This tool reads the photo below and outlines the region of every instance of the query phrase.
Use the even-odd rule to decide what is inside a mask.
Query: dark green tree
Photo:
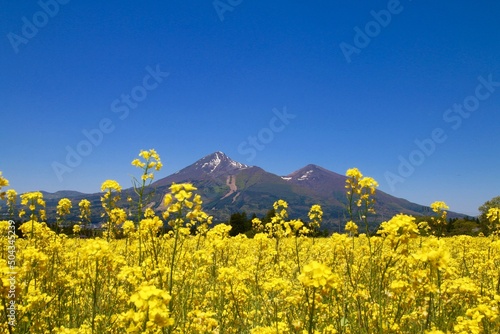
[[[493,207],[500,208],[500,196],[497,196],[487,201],[482,205],[478,208],[478,209],[480,213],[480,219],[486,219],[486,214],[490,208],[495,208]]]
[[[481,228],[483,231],[483,233],[487,234],[490,232],[489,229],[489,222],[487,217],[486,216],[487,213],[490,208],[500,208],[500,196],[496,196],[486,202],[478,208],[478,209],[480,213],[479,217],[479,221]]]
[[[239,234],[244,234],[252,229],[252,226],[251,219],[248,219],[246,212],[236,212],[238,213],[233,213],[230,217],[229,224],[232,228],[230,232],[229,233],[230,236],[235,236]]]
[[[265,216],[262,220],[263,224],[271,222],[272,218],[276,215],[276,212],[274,208],[268,210]]]
[[[466,217],[462,218],[454,218],[450,219],[447,228],[447,236],[460,235],[466,235],[477,236],[480,232],[484,233],[486,232],[479,223],[479,221],[477,218]]]

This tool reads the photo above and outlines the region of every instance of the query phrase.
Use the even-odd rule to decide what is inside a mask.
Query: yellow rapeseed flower
[[[486,215],[490,222],[493,221],[498,221],[500,218],[500,208],[490,208],[487,213]]]
[[[362,174],[359,170],[358,168],[351,168],[346,171],[346,176],[350,178],[360,179],[363,175]]]
[[[76,223],[73,227],[73,232],[74,234],[78,234],[81,230],[81,226],[77,224]]]
[[[9,181],[4,177],[3,178],[2,173],[0,170],[0,188],[5,187],[9,185]]]
[[[337,285],[335,281],[336,277],[332,272],[330,268],[324,264],[316,261],[313,261],[304,266],[302,273],[298,277],[299,281],[306,287],[323,288],[331,288]]]
[[[309,225],[309,227],[315,230],[319,229],[323,217],[323,213],[322,209],[320,205],[314,204],[316,205],[312,205],[310,210],[308,214],[308,216],[311,221]]]
[[[500,231],[500,208],[493,207],[495,208],[489,208],[488,213],[487,211],[486,216],[490,224],[489,225],[490,230],[498,232],[499,229]]]
[[[138,159],[134,159],[131,164],[136,167],[141,168],[143,168],[147,165],[143,162],[142,162]]]
[[[116,225],[120,225],[120,224],[124,223],[127,218],[127,214],[126,213],[123,209],[119,208],[114,208],[109,212],[110,221]]]
[[[57,208],[57,214],[60,216],[65,216],[70,214],[70,209],[71,211],[72,205],[71,200],[67,198],[63,198],[59,200],[56,210]]]
[[[147,218],[151,218],[155,216],[155,213],[153,209],[151,208],[146,208],[145,212],[144,213],[144,217]]]
[[[24,205],[30,206],[30,209],[33,210],[35,209],[35,204],[37,204],[43,207],[45,207],[45,202],[43,199],[43,195],[41,192],[37,191],[35,192],[29,192],[21,195],[21,204]]]
[[[121,192],[122,189],[118,182],[114,180],[107,180],[103,182],[101,186],[101,191],[106,191],[110,192],[112,191]]]
[[[17,195],[17,193],[14,189],[10,189],[6,191],[7,202],[8,201],[10,203],[15,204],[16,199]]]
[[[0,170],[0,199],[5,199],[5,195],[6,193],[1,191],[2,187],[5,187],[9,185],[9,181],[5,178],[2,176],[2,172]]]
[[[436,213],[439,213],[450,208],[448,206],[445,202],[441,201],[434,201],[430,206],[432,210]]]
[[[172,194],[166,194],[164,197],[163,201],[163,205],[167,207],[169,206],[173,199]]]
[[[349,232],[352,235],[356,234],[358,232],[358,228],[357,224],[353,221],[348,221],[345,226],[345,230]]]
[[[402,214],[398,214],[389,220],[380,224],[380,229],[376,232],[386,238],[390,243],[392,247],[396,245],[403,244],[407,244],[411,238],[416,238],[419,234],[419,230],[414,217],[408,215]]]
[[[182,189],[174,195],[177,200],[181,202],[185,200],[190,198],[192,195],[192,193],[191,192],[187,192],[183,189]]]
[[[196,190],[198,189],[191,184],[189,183],[183,183],[179,184],[173,183],[170,187],[171,192],[174,194],[179,192],[182,190],[186,191],[187,192],[191,192]]]
[[[361,188],[367,188],[369,189],[371,194],[375,194],[374,193],[376,189],[379,185],[377,181],[371,177],[364,177],[360,179],[359,184]]]
[[[130,220],[126,220],[123,224],[122,227],[124,235],[128,236],[129,235],[135,231],[135,226],[134,222]]]

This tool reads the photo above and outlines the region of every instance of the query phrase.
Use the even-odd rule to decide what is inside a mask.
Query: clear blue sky
[[[425,205],[439,199],[448,203],[452,210],[475,215],[478,206],[500,193],[500,128],[500,3],[492,0],[479,2],[383,1],[250,1],[246,0],[194,1],[90,1],[44,0],[40,1],[2,1],[0,15],[0,94],[1,124],[0,169],[18,192],[37,190],[55,191],[65,189],[96,193],[105,179],[115,179],[128,188],[131,175],[139,174],[130,164],[141,149],[156,148],[165,166],[156,178],[164,177],[219,149],[234,159],[283,176],[311,162],[341,174],[352,166],[379,180],[381,191]],[[68,161],[68,149],[76,152]]]

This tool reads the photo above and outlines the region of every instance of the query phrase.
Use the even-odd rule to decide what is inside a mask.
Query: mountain
[[[321,205],[324,212],[324,226],[329,230],[340,230],[345,223],[346,219],[345,202],[346,204],[345,185],[346,177],[316,165],[310,164],[285,176],[279,176],[268,172],[257,166],[249,166],[233,160],[222,152],[218,151],[208,155],[175,173],[152,183],[149,189],[148,206],[158,211],[163,210],[162,200],[172,183],[190,182],[198,188],[197,192],[202,196],[204,210],[214,217],[214,221],[227,221],[232,213],[244,211],[249,215],[254,213],[263,217],[277,199],[283,199],[289,203],[289,217],[307,219],[307,213],[313,204]],[[429,215],[431,211],[429,207],[410,202],[404,199],[395,197],[381,191],[376,191],[376,215],[370,218],[373,227],[399,213],[415,215]],[[101,219],[100,199],[101,193],[85,194],[69,191],[62,191],[54,193],[44,193],[44,197],[47,201],[47,212],[49,219],[54,216],[58,198],[67,197],[73,200],[74,219],[77,220],[78,210],[78,201],[86,197],[92,204],[92,221],[98,223]],[[126,200],[127,196],[135,197],[134,189],[130,188],[122,190],[122,201],[118,204],[123,207],[128,207]],[[462,217],[463,215],[450,212],[449,217]]]
[[[326,199],[328,203],[340,205],[342,209],[345,207],[346,198],[345,187],[347,177],[336,173],[315,165],[310,164],[284,177],[284,179],[302,188],[306,189],[319,198]],[[429,214],[430,210],[428,207],[413,203],[401,198],[398,198],[381,191],[376,191],[376,201],[375,208],[380,218],[384,219],[398,213],[404,213],[412,215],[416,215]]]
[[[282,177],[282,179],[300,188],[306,189],[313,195],[330,200],[337,205],[341,205],[345,198],[345,185],[346,177],[313,164],[310,164],[302,168],[287,175]]]
[[[168,188],[173,183],[189,182],[196,186],[203,200],[205,211],[219,220],[227,220],[232,212],[244,210],[250,212],[260,213],[265,212],[275,203],[267,198],[279,199],[275,197],[284,193],[280,189],[280,182],[287,186],[279,176],[269,173],[256,166],[250,166],[234,161],[222,152],[215,152],[203,158],[173,174],[155,182],[151,186],[161,194],[168,193]],[[160,197],[155,199],[161,201]]]
[[[155,187],[170,186],[174,182],[178,183],[182,182],[205,180],[211,180],[223,177],[235,175],[239,173],[242,170],[250,168],[250,166],[234,161],[222,152],[219,151],[206,156],[189,166],[184,168],[177,172],[154,183]]]
[[[320,204],[324,212],[324,223],[331,230],[339,228],[345,221],[345,205],[346,201],[345,188],[346,177],[316,165],[310,164],[285,176],[279,176],[268,172],[259,167],[246,165],[233,160],[221,152],[215,152],[203,158],[173,174],[155,182],[151,185],[161,195],[168,193],[168,187],[174,182],[190,182],[196,186],[204,201],[204,209],[217,220],[226,221],[231,213],[245,211],[249,215],[255,213],[259,216],[263,216],[270,209],[276,200],[283,199],[289,203],[289,217],[307,219],[307,214],[312,204]],[[392,196],[381,191],[376,192],[376,207],[377,215],[371,218],[374,225],[399,213],[418,215],[428,214],[432,211],[427,207]],[[157,197],[155,201],[161,201],[161,197]],[[454,217],[454,213],[450,213],[448,217]]]
[[[41,192],[45,200],[58,200],[65,197],[68,198],[75,198],[80,197],[84,198],[87,194],[76,191],[66,190],[62,190],[53,193],[42,191]]]

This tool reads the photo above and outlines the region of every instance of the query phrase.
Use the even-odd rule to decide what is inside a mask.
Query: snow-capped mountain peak
[[[231,173],[231,171],[235,171],[251,167],[231,159],[227,155],[220,151],[218,151],[204,157],[196,162],[190,167],[208,174],[221,173]]]
[[[201,159],[196,162],[197,167],[202,170],[206,173],[213,173],[220,170],[228,171],[234,169],[244,169],[250,167],[240,162],[235,161],[222,152],[218,151],[213,153]]]
[[[209,161],[208,162],[204,162],[201,167],[202,169],[207,168],[211,169],[210,170],[210,173],[214,171],[220,164],[222,160],[221,158],[221,154],[223,159],[224,157],[222,152],[217,152],[211,155],[214,157]]]

